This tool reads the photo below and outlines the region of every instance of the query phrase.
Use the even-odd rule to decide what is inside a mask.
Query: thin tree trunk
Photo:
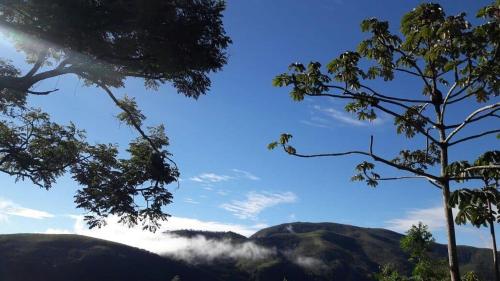
[[[495,231],[493,223],[491,221],[489,222],[491,237],[492,237],[493,251],[493,261],[495,273],[495,279],[496,281],[500,281],[500,273],[498,268],[497,249],[495,233]]]
[[[488,220],[488,223],[490,228],[490,232],[492,240],[493,261],[494,266],[495,278],[496,281],[500,281],[500,274],[498,266],[497,248],[495,232],[494,223],[492,220]],[[490,213],[491,215],[491,205],[489,201],[488,202],[488,210]]]
[[[454,222],[452,210],[448,204],[450,196],[449,183],[443,184],[443,203],[445,216],[447,225],[448,247],[448,251],[449,269],[450,273],[451,281],[460,281],[460,277],[457,252]]]
[[[449,180],[446,172],[448,164],[448,148],[444,141],[446,137],[445,129],[441,128],[439,130],[441,145],[440,161],[441,163],[441,183],[443,195],[443,203],[444,213],[446,220],[447,227],[448,247],[448,254],[449,268],[451,281],[460,281],[460,276],[456,243],[455,228],[453,215],[452,210],[449,205],[450,195],[450,187]],[[439,120],[440,125],[442,125],[442,120]]]

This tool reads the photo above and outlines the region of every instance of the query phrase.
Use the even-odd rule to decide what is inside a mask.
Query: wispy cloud
[[[264,210],[279,204],[296,202],[297,198],[295,194],[291,192],[277,193],[270,193],[266,192],[260,193],[255,192],[251,192],[246,195],[246,200],[242,201],[233,200],[229,203],[222,204],[220,207],[232,213],[237,217],[241,219],[256,219],[259,214]]]
[[[405,232],[410,229],[412,225],[417,225],[420,221],[428,226],[430,230],[438,230],[443,229],[446,225],[443,208],[439,206],[428,208],[410,210],[401,218],[397,218],[386,221],[386,226],[387,228],[397,232]]]
[[[316,104],[313,108],[318,112],[319,112],[333,119],[349,125],[360,126],[366,126],[370,124],[374,124],[377,125],[382,123],[381,119],[377,119],[375,120],[370,122],[364,121],[359,120],[356,118],[351,114],[344,111],[338,110],[332,107],[322,107]]]
[[[28,218],[35,219],[45,219],[54,217],[54,215],[47,212],[29,208],[24,207],[9,200],[4,199],[0,198],[0,220],[8,220],[9,216],[15,216]]]
[[[323,128],[330,128],[339,123],[348,125],[353,126],[358,126],[379,125],[384,123],[384,120],[380,117],[372,121],[365,121],[359,120],[352,114],[346,112],[342,110],[339,110],[333,107],[325,107],[318,105],[314,105],[310,107],[312,109],[310,118],[307,120],[301,120],[300,122],[305,125]]]
[[[46,233],[54,234],[59,233],[67,234],[72,233],[117,242],[144,249],[160,254],[168,255],[189,261],[193,259],[200,259],[208,261],[218,257],[226,257],[256,259],[265,257],[273,253],[273,250],[258,246],[249,242],[236,245],[229,240],[211,240],[201,236],[190,238],[181,237],[167,232],[169,231],[187,229],[209,231],[230,231],[241,234],[245,236],[249,236],[257,231],[257,226],[247,226],[209,221],[203,221],[190,218],[174,217],[170,217],[168,221],[162,223],[160,229],[154,233],[142,230],[140,226],[130,228],[118,222],[118,217],[114,216],[110,216],[107,220],[107,225],[101,228],[97,228],[89,229],[85,223],[82,216],[72,217],[75,221],[72,230],[62,229],[47,229]]]
[[[259,177],[255,175],[250,172],[242,170],[236,169],[232,169],[232,171],[236,173],[238,176],[239,177],[245,178],[251,180],[253,180],[256,181],[261,179]]]
[[[199,204],[200,202],[193,200],[195,199],[189,198],[185,198],[184,201],[185,203],[194,204]]]
[[[223,174],[218,174],[210,172],[203,173],[199,175],[190,178],[190,180],[196,182],[201,183],[207,185],[215,183],[230,181],[231,180],[246,179],[256,181],[261,179],[254,174],[248,171],[237,169],[236,168],[231,170],[233,174],[229,175]]]
[[[191,177],[190,180],[193,181],[201,183],[214,183],[227,181],[233,179],[234,177],[226,175],[221,175],[213,173],[203,173],[199,175],[194,177]]]
[[[218,194],[222,196],[225,196],[229,194],[229,192],[225,190],[218,190],[217,193]]]

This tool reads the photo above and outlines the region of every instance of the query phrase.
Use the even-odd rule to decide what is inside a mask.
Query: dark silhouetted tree
[[[356,115],[361,120],[375,120],[380,113],[393,117],[397,133],[413,140],[414,146],[421,145],[419,149],[403,150],[395,157],[384,157],[377,148],[372,135],[367,149],[332,153],[307,154],[298,152],[290,143],[292,135],[287,133],[281,135],[280,139],[270,144],[269,149],[281,147],[289,154],[300,157],[331,157],[349,155],[359,155],[409,174],[407,175],[384,177],[374,171],[375,163],[364,161],[356,167],[357,173],[352,179],[365,182],[374,188],[381,180],[395,180],[411,178],[419,178],[427,180],[442,191],[444,213],[447,224],[449,267],[452,281],[460,280],[453,214],[449,202],[451,189],[450,182],[464,178],[449,171],[450,156],[450,151],[466,144],[472,145],[476,140],[500,133],[498,122],[487,122],[498,119],[500,84],[498,78],[500,74],[500,6],[497,2],[479,10],[477,16],[484,21],[474,28],[463,13],[453,16],[447,16],[440,5],[431,3],[422,4],[403,16],[400,28],[401,36],[389,31],[389,23],[375,18],[364,20],[361,25],[362,31],[370,33],[370,37],[359,44],[357,51],[348,51],[331,61],[325,69],[317,62],[311,62],[306,66],[300,63],[291,64],[288,72],[277,76],[273,81],[275,86],[283,87],[292,86],[291,97],[298,102],[307,97],[318,98],[325,97],[347,101],[345,110]],[[406,88],[399,93],[389,93],[370,84],[372,80],[380,79],[386,82],[390,82],[404,74],[422,84],[420,90]],[[472,111],[459,119],[457,115],[464,114],[463,102],[468,104],[466,108],[475,107]],[[484,169],[498,169],[498,166],[484,167]],[[439,166],[439,173],[432,166]],[[476,178],[468,175],[467,179]]]
[[[28,179],[38,186],[49,189],[60,176],[68,171],[82,187],[75,196],[76,205],[88,211],[86,219],[91,227],[101,226],[110,214],[119,216],[121,222],[134,225],[141,221],[144,228],[156,230],[159,221],[168,218],[162,207],[171,202],[172,195],[165,186],[178,180],[179,173],[166,148],[169,143],[162,126],[141,129],[145,116],[138,108],[134,98],[117,98],[111,89],[124,87],[124,81],[130,77],[143,79],[145,87],[156,89],[162,84],[171,83],[180,93],[196,99],[210,87],[209,73],[220,70],[226,62],[226,49],[230,41],[223,28],[222,15],[225,5],[223,1],[209,0],[154,0],[150,1],[128,0],[121,1],[75,0],[5,0],[0,3],[0,29],[26,57],[26,62],[32,66],[25,74],[5,58],[0,61],[0,171],[13,176],[18,180]],[[38,82],[63,75],[75,75],[87,85],[102,89],[122,111],[117,118],[139,131],[140,137],[132,141],[128,149],[129,159],[118,158],[118,148],[113,145],[91,145],[85,139],[85,135],[73,125],[61,125],[51,122],[49,115],[27,104],[28,95],[49,95],[59,89],[47,89],[35,91],[33,86]]]

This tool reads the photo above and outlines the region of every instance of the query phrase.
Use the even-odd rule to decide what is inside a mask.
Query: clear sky
[[[232,230],[248,235],[262,227],[294,221],[335,222],[367,227],[381,227],[403,232],[412,224],[421,220],[429,224],[438,242],[446,243],[440,191],[425,181],[412,180],[382,183],[375,189],[350,181],[354,168],[364,158],[297,159],[278,151],[268,151],[265,146],[284,132],[294,133],[297,148],[310,152],[328,152],[367,148],[370,135],[375,135],[375,150],[391,159],[400,147],[412,147],[408,140],[396,135],[392,120],[386,116],[373,124],[360,122],[344,112],[341,102],[313,98],[300,103],[292,102],[285,89],[274,88],[271,84],[272,78],[285,70],[291,62],[316,60],[325,63],[345,51],[355,49],[359,41],[366,37],[359,29],[360,21],[370,16],[391,21],[392,30],[397,31],[401,15],[417,5],[422,1],[374,0],[229,0],[223,23],[233,42],[228,51],[229,62],[222,71],[211,75],[213,86],[207,95],[195,100],[176,94],[173,88],[165,86],[156,92],[145,90],[140,80],[131,80],[118,92],[136,97],[139,105],[147,116],[149,125],[165,124],[171,143],[170,149],[181,170],[180,187],[172,186],[175,201],[165,209],[175,217],[164,228],[200,228],[212,230]],[[16,182],[8,176],[0,174],[0,233],[35,232],[73,232],[93,235],[83,228],[77,216],[83,213],[74,207],[73,196],[78,186],[65,176],[51,191],[41,190],[28,182]],[[66,76],[38,83],[37,89],[49,90],[56,87],[62,90],[47,97],[32,98],[30,102],[50,113],[56,121],[65,123],[72,121],[80,128],[85,129],[91,142],[118,143],[123,147],[138,134],[113,118],[119,112],[105,94],[96,88],[83,87],[76,77]],[[486,232],[469,227],[459,227],[458,244],[486,246],[490,243]],[[451,1],[440,1],[449,15],[464,11],[471,15],[488,1]],[[454,152],[466,160],[476,152],[499,147],[492,137],[471,147],[465,146]],[[389,86],[379,82],[373,85],[399,93],[421,90],[417,84],[403,77]],[[0,56],[22,64],[22,54],[16,52],[4,37],[0,37]],[[399,174],[389,169],[381,169],[387,175]]]

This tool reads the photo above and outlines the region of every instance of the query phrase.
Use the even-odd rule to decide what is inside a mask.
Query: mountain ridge
[[[8,281],[39,280],[72,280],[76,281],[123,280],[139,280],[143,281],[170,280],[177,274],[184,280],[231,280],[280,281],[286,278],[290,281],[315,280],[343,280],[370,281],[380,265],[391,263],[395,265],[405,274],[411,270],[407,255],[399,248],[399,241],[403,235],[390,230],[379,228],[368,228],[328,222],[317,223],[303,222],[293,222],[269,227],[258,231],[248,238],[233,232],[216,232],[189,230],[168,231],[169,234],[190,239],[202,236],[208,241],[219,241],[221,245],[241,252],[266,249],[266,254],[259,258],[245,258],[237,255],[198,263],[190,263],[170,255],[161,256],[141,249],[110,241],[71,234],[14,234],[0,235],[0,279]],[[484,281],[493,280],[493,270],[491,264],[491,250],[466,246],[459,246],[458,250],[462,273],[474,269]],[[441,244],[433,244],[432,255],[437,258],[445,258],[447,254],[446,246]],[[92,278],[85,276],[85,272],[93,272]]]

